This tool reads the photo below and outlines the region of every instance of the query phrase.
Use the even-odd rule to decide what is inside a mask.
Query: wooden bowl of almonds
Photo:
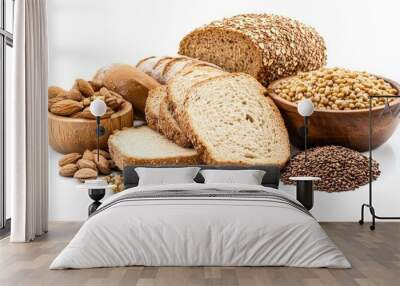
[[[90,102],[97,98],[103,99],[107,106],[107,113],[101,117],[101,124],[105,129],[105,134],[101,136],[99,141],[101,149],[108,150],[107,140],[110,135],[113,131],[133,126],[133,109],[131,103],[123,99],[120,95],[108,90],[104,87],[98,86],[84,80],[78,79],[72,89],[68,91],[53,86],[49,87],[48,121],[49,143],[52,148],[58,152],[65,154],[77,152],[82,153],[87,149],[91,150],[96,148],[97,144],[96,129],[96,120],[89,110]]]
[[[304,148],[304,138],[303,131],[304,121],[297,111],[297,103],[303,99],[308,98],[314,103],[315,111],[309,119],[309,129],[308,142],[310,146],[339,145],[363,152],[369,150],[369,96],[376,95],[399,95],[400,85],[394,81],[364,72],[357,72],[339,68],[322,68],[316,71],[301,73],[297,75],[272,82],[268,87],[268,93],[280,110],[289,133],[291,143],[300,148]],[[398,125],[399,119],[400,98],[390,98],[388,99],[372,99],[372,148],[376,148],[386,142],[394,132]]]

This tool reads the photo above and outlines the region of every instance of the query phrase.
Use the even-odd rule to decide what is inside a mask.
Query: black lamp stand
[[[88,192],[90,198],[94,201],[93,203],[89,205],[88,209],[88,213],[89,217],[93,212],[95,212],[97,209],[101,204],[100,200],[105,196],[106,189],[89,189]]]
[[[95,201],[88,207],[88,211],[89,217],[101,204],[100,200],[105,196],[105,192],[106,192],[105,188],[101,188],[99,189],[88,189],[88,193],[90,198]],[[97,161],[99,161],[99,147],[100,149],[99,142],[99,138],[105,134],[105,129],[104,127],[100,125],[100,117],[96,115],[96,126],[97,146]]]
[[[370,225],[370,230],[375,230],[375,221],[376,219],[387,220],[400,220],[400,217],[390,217],[380,216],[376,215],[374,205],[373,207],[372,192],[372,99],[375,98],[399,98],[400,96],[386,96],[382,95],[380,96],[376,95],[374,96],[369,96],[369,200],[368,204],[366,203],[362,204],[361,209],[361,218],[359,221],[360,225],[364,224],[364,209],[365,207],[369,208],[372,218],[372,225]]]
[[[99,142],[99,138],[105,134],[105,129],[100,123],[100,116],[96,116],[96,128],[97,144],[97,161],[99,161],[99,147],[100,143]]]

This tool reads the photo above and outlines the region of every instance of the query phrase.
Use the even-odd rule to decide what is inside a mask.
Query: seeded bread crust
[[[189,156],[179,156],[169,157],[167,153],[164,157],[144,158],[132,157],[122,151],[120,147],[115,143],[115,139],[123,133],[121,132],[129,132],[131,128],[127,128],[123,130],[118,130],[111,135],[108,140],[109,152],[112,159],[120,170],[123,170],[125,166],[136,165],[154,165],[158,166],[163,165],[196,165],[201,164],[201,160],[197,153]],[[135,128],[133,129],[149,128],[145,126]],[[140,136],[138,136],[137,140],[140,140]],[[167,144],[175,144],[171,142]]]
[[[192,143],[189,140],[183,133],[183,132],[174,118],[170,109],[168,103],[166,96],[162,100],[160,104],[159,123],[159,128],[162,133],[169,139],[174,142],[178,145],[184,147],[192,147]]]
[[[237,76],[242,76],[245,74],[239,73],[231,73],[210,78],[197,83],[191,87],[186,98],[184,112],[182,114],[182,119],[183,129],[186,135],[192,143],[194,147],[201,157],[201,160],[207,164],[214,165],[255,165],[251,163],[240,160],[216,160],[207,147],[206,142],[201,137],[192,123],[191,116],[188,111],[188,107],[192,98],[193,91],[197,88],[207,84],[208,82],[222,80],[228,78],[233,78]],[[288,134],[282,117],[277,107],[269,97],[264,97],[270,113],[273,118],[278,131],[279,141],[281,145],[282,158],[275,161],[265,162],[261,164],[268,164],[277,165],[282,169],[290,157],[290,146]],[[263,97],[266,92],[266,89],[260,85],[260,93]],[[236,112],[233,108],[231,112]],[[206,118],[203,120],[211,120]],[[247,75],[246,76],[251,78],[251,76]],[[218,133],[218,130],[214,131]],[[228,142],[229,138],[227,138]]]
[[[179,54],[195,58],[215,64],[230,72],[246,72],[253,76],[265,86],[271,81],[296,74],[301,71],[315,70],[325,65],[327,60],[326,47],[323,39],[314,28],[303,24],[296,20],[281,16],[266,14],[244,14],[212,22],[208,25],[195,30],[183,38],[180,43]],[[235,48],[230,56],[224,49],[233,41],[237,41],[237,45],[240,45],[242,49]],[[249,58],[250,62],[241,66],[238,62],[238,58]]]
[[[160,86],[151,90],[150,89],[146,102],[145,111],[145,115],[146,121],[148,126],[154,130],[159,132],[162,133],[159,127],[160,113],[160,105],[161,101],[166,93],[166,87],[164,86]]]

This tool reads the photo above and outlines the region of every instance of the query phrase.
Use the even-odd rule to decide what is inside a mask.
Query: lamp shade
[[[90,110],[93,115],[97,117],[101,117],[102,116],[106,113],[107,109],[107,107],[104,101],[99,99],[95,99],[90,105]]]
[[[300,101],[297,106],[298,113],[302,116],[304,117],[308,116],[307,117],[312,115],[314,111],[314,106],[313,102],[309,99],[304,99]]]

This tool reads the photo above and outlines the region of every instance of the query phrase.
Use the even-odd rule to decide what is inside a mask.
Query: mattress
[[[185,184],[150,186],[140,186],[128,189],[105,200],[101,206],[84,224],[72,240],[51,264],[50,269],[106,267],[114,267],[140,265],[149,266],[279,266],[347,268],[351,267],[349,262],[327,235],[318,223],[304,207],[292,197],[276,189],[261,186],[230,184],[194,184]]]

